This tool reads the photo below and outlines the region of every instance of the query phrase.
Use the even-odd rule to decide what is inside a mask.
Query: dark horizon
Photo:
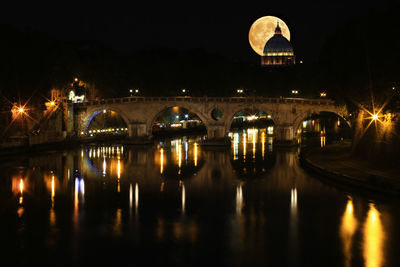
[[[234,61],[242,61],[254,63],[259,63],[259,57],[251,48],[248,41],[248,32],[252,23],[260,17],[270,15],[279,17],[287,23],[292,35],[292,41],[298,58],[309,61],[315,59],[318,55],[324,40],[345,24],[348,20],[369,12],[388,10],[395,1],[389,1],[385,4],[377,6],[375,2],[369,1],[363,2],[363,6],[343,1],[337,1],[333,4],[314,4],[309,6],[296,2],[284,6],[273,3],[261,7],[237,6],[224,7],[220,5],[193,7],[156,6],[157,7],[112,3],[106,6],[99,3],[94,5],[89,2],[85,2],[77,4],[62,1],[55,3],[44,1],[32,3],[28,1],[21,1],[17,3],[7,2],[0,12],[0,23],[13,26],[21,30],[32,29],[47,33],[62,41],[99,41],[114,48],[118,51],[124,52],[159,49],[163,47],[180,51],[195,50],[203,50],[210,53],[221,54]]]

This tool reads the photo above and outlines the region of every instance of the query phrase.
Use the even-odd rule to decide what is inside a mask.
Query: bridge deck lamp
[[[327,96],[327,93],[325,92],[321,92],[320,95],[321,98],[323,98]]]
[[[290,92],[294,95],[298,95],[299,91],[297,90],[293,90]]]
[[[77,82],[78,82],[78,78],[74,78],[74,81]]]
[[[238,94],[242,94],[244,92],[243,89],[237,89],[237,92]]]
[[[135,89],[135,94],[138,94],[139,93],[139,89]]]

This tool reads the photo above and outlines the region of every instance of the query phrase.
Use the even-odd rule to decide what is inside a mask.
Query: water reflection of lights
[[[352,243],[353,237],[357,228],[358,223],[356,217],[355,219],[354,213],[353,202],[351,198],[347,201],[346,209],[342,217],[340,229],[340,235],[342,240],[343,246],[343,250],[345,257],[345,262],[344,266],[351,266],[352,252]]]
[[[246,157],[247,147],[246,149],[247,142],[247,138],[246,133],[243,133],[243,161],[245,161]]]
[[[106,161],[106,157],[104,155],[103,162],[103,176],[107,175],[106,174],[106,169],[107,165]]]
[[[253,127],[252,132],[252,142],[253,146],[252,151],[253,159],[255,159],[256,145],[256,133],[258,133],[258,129],[254,129]]]
[[[320,137],[321,147],[322,148],[326,146],[326,136],[325,135],[321,135]]]
[[[19,184],[20,191],[19,204],[22,204],[23,202],[23,198],[24,182],[22,178],[20,180],[20,186]]]
[[[241,184],[236,187],[236,213],[237,215],[241,215],[243,207],[243,199],[242,184]]]
[[[369,209],[366,220],[364,224],[363,231],[363,254],[366,267],[378,267],[383,265],[384,256],[383,253],[384,237],[384,232],[380,218],[380,214],[373,203],[369,203]]]
[[[182,163],[182,154],[181,147],[179,144],[178,149],[178,161],[179,173],[180,175],[181,170],[180,170]]]
[[[262,158],[264,161],[265,153],[265,132],[262,132],[261,136],[262,150]]]
[[[139,202],[139,187],[137,182],[135,185],[135,212],[136,216],[138,214]]]
[[[52,208],[54,208],[54,204],[55,192],[55,178],[53,173],[51,183],[51,198]]]
[[[291,189],[291,208],[292,210],[295,209],[297,210],[297,190],[298,189],[295,188]]]
[[[238,159],[239,141],[239,135],[238,133],[234,133],[233,138],[234,136],[233,147],[233,152],[234,160],[237,160]]]
[[[197,167],[197,162],[198,152],[198,148],[197,143],[194,143],[194,166]]]
[[[133,191],[132,184],[130,184],[129,187],[129,211],[130,215],[132,213],[133,203]]]
[[[181,183],[182,187],[181,199],[182,211],[183,215],[185,213],[186,199],[185,186],[183,182]]]
[[[160,174],[164,173],[163,172],[164,160],[164,150],[162,147],[160,150]]]

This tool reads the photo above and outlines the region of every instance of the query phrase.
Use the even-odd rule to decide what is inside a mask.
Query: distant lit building
[[[79,81],[78,80],[76,77],[74,82],[73,82],[71,87],[67,88],[68,96],[68,100],[74,103],[81,103],[85,101],[87,92],[86,93],[86,89],[83,83]]]
[[[261,66],[287,66],[296,64],[294,51],[292,45],[289,40],[284,37],[281,32],[281,28],[279,27],[279,23],[278,21],[274,36],[269,39],[265,45],[263,55],[261,59]]]

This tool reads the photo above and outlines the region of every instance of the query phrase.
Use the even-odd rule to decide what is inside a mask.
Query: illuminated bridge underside
[[[94,115],[103,110],[112,110],[120,114],[128,126],[129,137],[135,137],[152,138],[152,127],[159,114],[171,107],[178,106],[196,114],[203,122],[207,130],[208,140],[217,139],[221,139],[227,137],[235,114],[245,109],[261,110],[270,115],[275,125],[276,141],[289,142],[293,142],[296,137],[296,132],[303,120],[312,114],[317,114],[321,112],[331,112],[336,114],[341,117],[345,116],[347,111],[344,107],[335,105],[332,100],[322,99],[278,98],[239,97],[225,98],[187,97],[128,97],[73,104],[73,108],[68,117],[67,130],[69,135],[79,135],[85,132],[90,122]],[[222,116],[219,120],[215,120],[212,115],[213,110],[218,110],[222,111]]]

